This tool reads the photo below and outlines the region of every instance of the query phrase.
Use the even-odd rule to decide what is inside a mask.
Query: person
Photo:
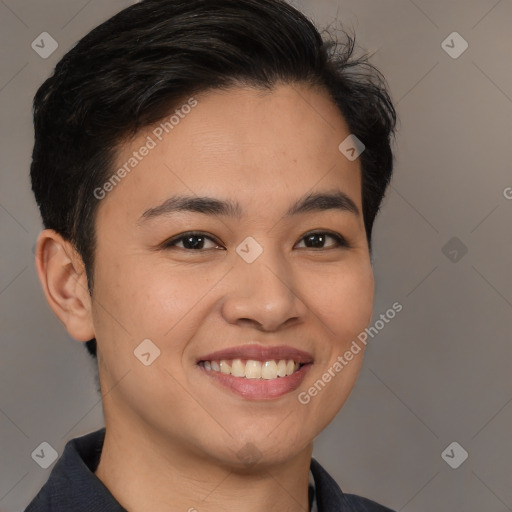
[[[373,224],[392,174],[396,115],[383,76],[365,56],[355,57],[355,38],[345,33],[343,40],[322,36],[308,18],[283,0],[144,0],[126,8],[91,31],[64,56],[33,98],[35,137],[31,167],[32,188],[45,226],[36,243],[35,265],[48,303],[73,338],[84,343],[96,361],[106,427],[69,441],[45,484],[25,511],[210,511],[390,511],[373,500],[344,492],[312,455],[314,438],[332,421],[350,394],[361,366],[364,350],[358,351],[339,372],[336,362],[371,321],[374,292],[371,239]]]

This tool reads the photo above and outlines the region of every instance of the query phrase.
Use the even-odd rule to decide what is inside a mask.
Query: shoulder
[[[54,504],[51,496],[55,493],[55,489],[53,487],[53,483],[50,478],[42,487],[40,490],[25,509],[24,512],[47,512],[51,511],[55,509]]]
[[[369,499],[355,495],[343,493],[337,483],[321,465],[312,457],[310,469],[313,475],[315,486],[315,491],[318,508],[318,512],[394,512],[394,511]]]
[[[76,512],[88,510],[106,510],[117,511],[122,510],[119,505],[116,507],[111,504],[115,502],[108,491],[93,473],[100,455],[105,433],[105,427],[80,437],[69,440],[66,444],[62,454],[55,464],[46,482],[27,507],[24,512],[66,512],[72,509]],[[104,504],[109,504],[110,508],[105,508]]]
[[[393,510],[369,499],[359,496],[351,494],[343,494],[346,500],[354,512],[394,512]]]

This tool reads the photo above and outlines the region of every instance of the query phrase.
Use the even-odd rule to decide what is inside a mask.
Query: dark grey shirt
[[[70,440],[66,445],[63,453],[54,466],[47,481],[33,500],[24,512],[127,512],[112,495],[107,488],[94,473],[99,462],[105,435],[105,427],[87,435]],[[365,498],[349,494],[344,494],[336,483],[313,457],[310,467],[310,481],[309,494],[311,511],[326,512],[393,512],[392,510]]]

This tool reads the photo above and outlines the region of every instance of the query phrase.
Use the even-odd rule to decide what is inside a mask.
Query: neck
[[[176,444],[153,433],[138,431],[132,424],[130,430],[117,425],[114,429],[107,424],[105,439],[100,461],[95,473],[123,508],[132,512],[152,511],[157,512],[187,511],[192,512],[219,512],[223,511],[266,512],[270,510],[283,510],[301,512],[309,512],[308,489],[309,470],[312,453],[312,443],[301,452],[286,460],[274,464],[263,462],[243,469],[208,457],[191,447]]]

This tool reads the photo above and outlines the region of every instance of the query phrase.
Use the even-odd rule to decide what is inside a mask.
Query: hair
[[[365,151],[359,156],[362,170],[362,206],[366,235],[371,255],[371,236],[373,224],[391,179],[393,164],[391,142],[396,124],[396,113],[388,93],[385,78],[368,60],[368,55],[354,57],[355,38],[343,32],[344,42],[322,36],[308,18],[283,0],[144,0],[123,10],[88,33],[58,62],[52,75],[38,88],[33,104],[35,140],[30,171],[32,187],[45,228],[54,230],[71,243],[84,261],[90,295],[94,287],[95,219],[99,201],[92,192],[111,176],[120,144],[137,134],[140,129],[160,121],[185,98],[201,92],[238,86],[271,90],[277,84],[304,84],[324,90],[338,107],[351,132],[365,144]],[[96,359],[96,339],[86,342],[89,353]]]

